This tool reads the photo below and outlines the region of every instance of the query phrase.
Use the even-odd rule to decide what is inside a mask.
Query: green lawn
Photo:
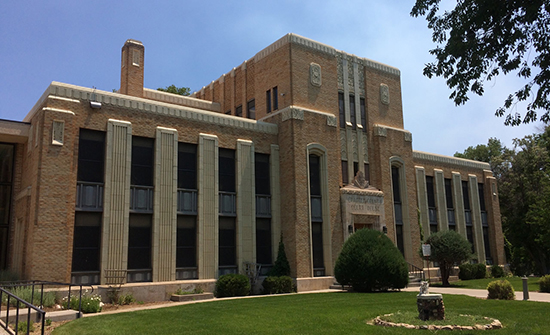
[[[476,279],[463,281],[461,280],[455,282],[451,282],[451,287],[465,288],[472,289],[486,289],[489,283],[496,280],[500,280],[504,279],[509,281],[512,285],[515,291],[523,291],[523,285],[521,277],[507,277],[505,278],[494,278]],[[538,281],[540,277],[528,277],[528,283],[529,291],[539,291]],[[430,285],[436,287],[441,287],[441,284]]]
[[[416,309],[416,293],[410,292],[369,294],[353,293],[326,293],[260,297],[261,298],[214,301],[159,309],[82,318],[63,325],[54,331],[53,335],[74,334],[240,334],[417,334],[428,332],[401,328],[386,328],[365,324],[378,315]],[[445,310],[465,314],[486,316],[499,319],[506,328],[495,331],[501,334],[550,334],[547,319],[550,314],[550,303],[484,300],[460,295],[444,295]],[[459,332],[464,335],[477,332]]]

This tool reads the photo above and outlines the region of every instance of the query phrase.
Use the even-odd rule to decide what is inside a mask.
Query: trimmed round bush
[[[287,276],[270,276],[265,278],[262,284],[265,294],[273,294],[290,293],[294,291],[294,285],[291,277]]]
[[[334,271],[336,279],[340,285],[351,285],[355,291],[362,292],[368,292],[404,288],[408,283],[408,267],[403,256],[397,248],[389,238],[381,232],[369,229],[362,229],[351,235],[345,243],[337,260]]]
[[[515,300],[515,293],[513,288],[511,284],[506,280],[497,280],[489,283],[487,287],[488,293],[488,299],[511,300]]]
[[[550,275],[546,275],[540,278],[538,283],[539,283],[540,292],[550,293]]]
[[[216,297],[220,298],[222,297],[245,296],[249,294],[251,289],[249,278],[245,275],[241,274],[227,274],[219,277],[216,283],[215,292]]]
[[[459,267],[459,279],[462,280],[481,279],[486,278],[487,274],[487,272],[486,265],[482,263],[473,264],[465,263],[466,264],[461,264]]]
[[[500,278],[505,277],[505,273],[503,268],[495,264],[496,265],[492,265],[490,269],[491,275],[491,277],[496,278]]]

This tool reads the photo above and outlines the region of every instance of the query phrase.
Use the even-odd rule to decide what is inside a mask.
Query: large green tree
[[[525,84],[505,100],[503,106],[497,109],[495,114],[503,117],[506,113],[505,124],[516,125],[537,121],[537,111],[542,111],[541,120],[547,124],[550,120],[550,0],[457,0],[454,9],[441,11],[440,6],[442,0],[417,0],[411,12],[414,17],[425,16],[429,27],[433,31],[432,38],[437,46],[429,52],[435,56],[435,62],[426,65],[423,72],[427,77],[438,76],[445,78],[448,86],[452,91],[450,97],[458,106],[469,100],[469,94],[473,93],[481,96],[484,92],[484,83],[493,79],[501,73],[506,74],[513,72],[525,80]],[[525,115],[512,111],[517,101],[528,101]]]
[[[550,127],[547,127],[543,133],[530,135],[514,140],[514,149],[505,148],[497,139],[489,139],[488,145],[480,145],[468,148],[462,153],[455,153],[456,157],[485,161],[490,163],[498,183],[503,230],[507,244],[507,255],[513,271],[517,274],[529,274],[533,272],[543,274],[550,272],[550,178],[549,174],[550,164]]]

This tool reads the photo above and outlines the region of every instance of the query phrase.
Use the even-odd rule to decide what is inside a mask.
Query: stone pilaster
[[[155,166],[154,213],[152,235],[152,249],[153,281],[173,281],[176,277],[176,248],[177,226],[177,179],[178,137],[177,130],[159,127],[157,127],[156,133]]]
[[[424,167],[419,166],[415,166],[416,176],[417,190],[418,204],[420,219],[420,223],[422,227],[424,238],[425,239],[430,235],[429,216],[428,202],[427,195],[426,176]]]
[[[447,231],[449,228],[448,222],[446,201],[445,188],[445,182],[443,172],[443,170],[439,169],[434,169],[435,194],[435,200],[437,209],[438,223],[438,231]]]
[[[457,229],[457,232],[465,238],[467,238],[466,229],[464,209],[464,200],[462,192],[462,185],[461,174],[457,172],[452,172],[452,180],[453,198],[455,213],[455,217]]]
[[[254,145],[252,141],[238,139],[237,144],[236,156],[237,172],[236,178],[237,186],[237,226],[236,230],[237,238],[237,266],[242,269],[243,262],[256,262],[256,256],[255,219],[256,214],[255,205],[255,179],[254,156]]]
[[[107,133],[105,163],[104,205],[103,220],[101,269],[102,273],[101,283],[105,283],[105,275],[104,270],[127,270],[130,197],[131,156],[132,146],[132,127],[130,122],[109,119],[107,127]]]
[[[199,163],[198,188],[198,273],[199,279],[212,279],[217,278],[218,260],[219,228],[218,163],[218,136],[207,134],[199,134],[198,159]]]
[[[486,261],[482,227],[481,216],[481,212],[477,179],[477,175],[473,175],[469,174],[469,190],[471,202],[471,206],[473,226],[474,235],[475,251],[478,258],[478,262],[483,263]]]

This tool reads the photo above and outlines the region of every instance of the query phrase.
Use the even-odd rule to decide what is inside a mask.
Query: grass
[[[250,299],[223,300],[151,310],[87,317],[70,322],[56,329],[53,335],[76,334],[175,334],[179,333],[200,334],[416,334],[423,331],[400,328],[386,328],[366,324],[377,316],[402,311],[416,311],[416,292],[397,292],[392,293],[363,294],[359,293],[332,293],[302,294],[279,296],[267,296]],[[484,300],[460,295],[444,295],[445,311],[461,314],[478,315],[499,319],[505,328],[498,330],[499,335],[508,334],[550,334],[550,329],[547,325],[547,319],[550,314],[550,303]]]
[[[493,281],[498,280],[508,280],[512,285],[515,291],[519,292],[523,292],[523,285],[521,277],[514,276],[514,277],[493,278],[475,279],[462,281],[452,282],[450,287],[462,288],[475,289],[487,289],[488,284]],[[540,277],[528,277],[528,285],[529,291],[535,292],[539,291],[539,286],[538,281]],[[442,287],[442,284],[430,284],[430,286],[438,287]]]

